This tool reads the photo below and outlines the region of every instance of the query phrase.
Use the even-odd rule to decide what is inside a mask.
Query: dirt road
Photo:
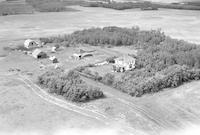
[[[183,126],[186,126],[187,123],[183,121],[174,122],[177,120],[172,121],[168,119],[166,118],[168,117],[164,117],[158,112],[156,112],[149,107],[143,106],[143,105],[136,102],[136,100],[134,100],[134,98],[111,87],[107,86],[103,84],[90,79],[84,77],[84,81],[85,80],[92,85],[94,85],[101,88],[103,90],[104,94],[113,98],[127,106],[134,111],[143,116],[143,118],[147,119],[148,121],[153,122],[156,126],[157,124],[157,128],[164,129],[170,129],[174,130],[178,129]],[[181,107],[173,105],[175,106],[175,107],[183,112],[191,119],[196,120],[200,120],[200,116],[196,115],[193,113],[183,109]],[[161,109],[165,109],[165,115],[171,114],[171,116],[175,115],[175,113],[169,109],[166,109],[164,107]],[[159,108],[159,107],[160,106],[156,107]]]
[[[78,113],[89,118],[95,119],[101,122],[107,127],[111,127],[114,122],[116,126],[117,124],[115,123],[117,123],[116,119],[112,118],[107,116],[101,112],[93,111],[95,110],[90,110],[86,108],[79,106],[73,103],[67,102],[61,99],[49,94],[44,90],[42,89],[31,81],[30,79],[24,76],[20,75],[15,75],[9,74],[11,75],[0,75],[1,76],[10,78],[8,77],[10,77],[14,78],[22,82],[31,90],[38,96],[44,100],[52,104],[54,104],[60,107],[71,111],[74,112]],[[133,128],[125,125],[124,124],[122,129],[118,129],[120,133],[121,132],[129,135],[133,134],[142,135],[144,135],[138,131],[137,131]],[[119,125],[118,125],[119,127],[121,126]]]

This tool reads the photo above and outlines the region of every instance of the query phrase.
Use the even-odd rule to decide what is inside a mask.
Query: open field
[[[196,11],[184,11],[161,9],[163,10],[144,12],[137,10],[116,11],[108,9],[73,6],[72,8],[79,10],[79,12],[51,13],[40,13],[28,15],[6,16],[0,17],[0,112],[0,134],[12,134],[17,135],[21,133],[24,134],[69,134],[81,134],[85,135],[96,134],[115,135],[119,134],[150,135],[180,135],[179,131],[185,135],[199,135],[191,131],[185,132],[184,128],[188,128],[192,125],[196,125],[199,129],[200,115],[200,81],[189,82],[177,88],[169,89],[153,94],[146,95],[140,98],[134,98],[113,88],[98,82],[82,77],[87,83],[100,88],[105,93],[105,98],[100,99],[85,103],[76,104],[64,100],[63,97],[47,93],[46,90],[36,85],[37,76],[46,71],[39,67],[44,64],[47,69],[54,68],[55,65],[47,59],[38,60],[19,51],[6,50],[5,47],[12,48],[23,44],[25,38],[35,38],[68,33],[85,28],[109,26],[112,25],[126,27],[131,27],[137,25],[146,30],[162,28],[165,33],[175,38],[183,39],[191,42],[200,43],[200,14]],[[66,71],[92,63],[103,62],[107,57],[117,56],[121,56],[125,54],[135,54],[138,52],[130,47],[109,47],[92,46],[79,44],[69,47],[62,47],[55,53],[51,53],[51,48],[56,43],[49,43],[40,48],[49,55],[57,57],[61,65]],[[81,49],[86,50],[95,50],[92,57],[87,57],[80,60],[75,60],[70,57]],[[101,74],[112,72],[111,64],[103,67],[91,68]]]
[[[10,133],[17,134],[18,132],[27,133],[31,133],[33,132],[45,134],[48,133],[54,133],[56,130],[64,128],[76,128],[83,129],[83,128],[87,129],[93,125],[94,128],[104,125],[100,122],[96,121],[96,120],[74,112],[70,110],[64,109],[50,103],[35,95],[35,93],[21,81],[11,77],[0,76],[1,80],[0,85],[1,89],[0,96],[1,94],[0,106],[1,104],[0,113],[0,134],[5,133]]]
[[[0,17],[0,41],[10,41],[18,39],[23,39],[33,37],[37,37],[55,35],[59,34],[70,33],[76,30],[93,27],[113,26],[130,27],[138,25],[142,29],[157,29],[161,28],[166,34],[176,38],[197,43],[200,43],[199,37],[200,35],[200,23],[199,21],[200,15],[198,11],[170,10],[166,9],[162,9],[158,11],[154,11],[144,12],[137,10],[116,11],[110,9],[94,8],[72,7],[82,11],[78,12],[74,12],[44,13],[40,13],[31,15],[9,16],[4,17]],[[12,32],[15,31],[15,33]]]

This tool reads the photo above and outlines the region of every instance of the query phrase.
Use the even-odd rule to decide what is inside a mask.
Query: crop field
[[[182,39],[193,42],[198,43],[200,42],[199,37],[200,36],[199,29],[200,24],[199,20],[200,16],[198,11],[170,10],[166,9],[162,9],[158,11],[154,11],[144,12],[137,10],[115,11],[116,10],[97,8],[92,8],[78,7],[76,6],[72,8],[82,11],[76,12],[70,12],[48,13],[41,13],[29,15],[9,16],[0,17],[0,41],[10,41],[18,39],[22,39],[32,37],[36,37],[56,35],[67,33],[86,28],[97,27],[110,26],[114,26],[129,27],[138,26],[142,29],[157,29],[161,28],[166,34],[171,36],[175,38]],[[13,30],[15,33],[10,34]],[[148,19],[148,22],[145,20]]]

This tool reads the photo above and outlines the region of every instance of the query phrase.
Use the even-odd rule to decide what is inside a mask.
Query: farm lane
[[[74,104],[64,101],[63,100],[53,96],[49,94],[44,90],[35,84],[29,79],[26,77],[22,75],[16,75],[18,76],[11,74],[0,74],[0,76],[5,77],[11,77],[16,79],[20,81],[26,85],[29,88],[38,96],[44,100],[50,103],[58,106],[67,110],[78,113],[82,115],[90,118],[95,119],[100,122],[104,124],[104,125],[108,127],[112,126],[112,123],[116,121],[116,120],[111,118],[100,112],[99,112],[82,107],[80,107]],[[128,135],[136,135],[134,134],[141,135],[145,135],[145,134],[140,132],[133,128],[129,126],[123,126],[123,128],[121,129],[118,129],[120,132],[125,133]],[[121,127],[122,126],[118,125],[119,126]]]

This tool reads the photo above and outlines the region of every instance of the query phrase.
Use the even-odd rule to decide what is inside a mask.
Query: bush
[[[115,59],[118,58],[114,56],[113,57],[109,57],[105,60],[109,63],[115,63]]]
[[[103,83],[105,83],[107,85],[112,85],[114,82],[115,76],[109,73],[108,73],[104,75],[102,79]]]
[[[63,72],[65,71],[60,70],[57,70],[53,71],[48,71],[38,77],[38,82],[39,84],[48,88],[50,93],[56,93],[57,95],[61,95],[65,97],[68,100],[75,102],[84,102],[95,99],[101,98],[104,96],[103,93],[99,88],[87,85],[80,77],[79,74],[74,71],[71,71],[67,74]]]

